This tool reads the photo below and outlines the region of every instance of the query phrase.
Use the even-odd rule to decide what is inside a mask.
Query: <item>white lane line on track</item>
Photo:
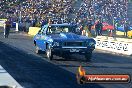
[[[2,86],[11,86],[13,88],[24,88],[10,75],[0,64],[0,88]],[[4,87],[2,87],[2,88],[3,88]]]

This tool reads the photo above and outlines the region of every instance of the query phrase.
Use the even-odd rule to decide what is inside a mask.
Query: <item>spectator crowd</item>
[[[5,18],[10,17],[13,19],[11,20],[19,21],[17,20],[22,21],[36,20],[38,21],[47,20],[47,18],[54,19],[58,19],[65,18],[66,20],[68,13],[69,15],[72,11],[72,5],[74,2],[74,0],[1,0],[0,3],[0,18]]]
[[[112,24],[113,20],[120,22],[125,20],[126,21],[128,20],[127,16],[128,0],[83,0],[83,2],[81,4],[80,8],[76,14],[78,15],[76,15],[77,17],[75,18],[81,18],[79,19],[85,18],[83,19],[88,18],[92,18],[93,20],[100,19],[102,21],[108,22],[108,23]]]
[[[43,25],[49,22],[47,21],[50,19],[56,23],[69,22],[74,24],[74,23],[78,25],[81,28],[86,25],[88,26],[89,31],[91,30],[91,26],[95,24],[97,19],[98,20],[101,22],[106,22],[110,24],[113,24],[113,19],[116,23],[120,23],[120,24],[125,22],[128,21],[127,15],[128,1],[129,0],[0,0],[0,18],[7,18],[9,17],[13,22],[16,21],[21,23],[26,22],[31,23],[32,26],[40,26],[40,24]],[[74,4],[78,3],[82,5],[77,6],[80,8],[76,10],[75,11]],[[72,13],[76,15],[74,17],[70,17]],[[72,19],[69,19],[70,18]]]

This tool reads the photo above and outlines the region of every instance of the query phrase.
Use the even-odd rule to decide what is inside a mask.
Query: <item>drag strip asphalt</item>
[[[132,77],[132,57],[130,56],[124,56],[118,55],[102,52],[98,51],[100,50],[95,50],[93,54],[92,62],[85,62],[85,60],[82,56],[72,55],[72,59],[66,60],[63,58],[55,56],[55,58],[53,61],[49,61],[49,60],[45,58],[44,54],[40,54],[40,55],[35,54],[35,47],[33,46],[33,42],[32,38],[22,33],[11,33],[8,39],[4,39],[2,33],[0,33],[0,66],[1,64],[17,82],[22,86],[26,88],[118,88],[116,87],[123,88],[132,88],[132,82],[131,82],[127,84],[94,84],[78,85],[76,81],[76,74],[79,66],[82,65],[86,70],[88,74],[130,74]]]

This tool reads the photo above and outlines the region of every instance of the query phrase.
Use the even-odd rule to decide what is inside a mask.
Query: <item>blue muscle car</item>
[[[51,60],[53,59],[53,55],[57,55],[65,58],[68,58],[70,54],[76,53],[85,55],[86,60],[89,61],[90,61],[90,60],[92,56],[92,52],[95,48],[95,45],[96,43],[94,39],[86,37],[87,36],[78,35],[77,32],[79,32],[75,29],[77,29],[75,25],[70,25],[72,24],[63,23],[65,24],[56,24],[44,25],[34,37],[34,44],[36,47],[36,53],[40,53],[38,52],[43,51],[46,53],[47,58]]]

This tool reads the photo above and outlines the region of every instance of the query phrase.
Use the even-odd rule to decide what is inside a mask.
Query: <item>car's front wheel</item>
[[[36,48],[36,52],[35,50],[36,54],[40,54],[41,51],[37,45]]]
[[[86,61],[89,61],[90,63],[92,56],[92,52],[86,52],[85,55]]]
[[[46,55],[49,60],[52,60],[53,58],[53,53],[51,48],[49,47],[51,46],[47,46]]]

